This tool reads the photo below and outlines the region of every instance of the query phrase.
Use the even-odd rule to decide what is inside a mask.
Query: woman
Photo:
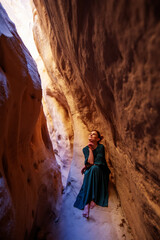
[[[108,206],[108,184],[110,171],[107,166],[107,164],[105,158],[105,150],[103,144],[100,144],[100,142],[103,138],[97,130],[94,130],[90,133],[89,138],[89,142],[87,146],[83,148],[83,152],[85,159],[85,166],[81,171],[82,174],[84,174],[84,178],[82,186],[73,207],[77,207],[79,209],[84,210],[83,212],[83,216],[87,218],[89,217],[89,212],[90,208],[92,209],[96,204],[103,207]]]

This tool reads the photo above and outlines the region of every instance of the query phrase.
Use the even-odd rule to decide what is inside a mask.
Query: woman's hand
[[[81,172],[82,176],[84,174],[86,170],[86,166],[82,168]]]
[[[92,151],[93,149],[94,144],[90,141],[89,141],[88,146]]]
[[[92,166],[94,165],[89,163],[87,164],[82,168],[81,173],[83,175],[87,169],[88,169]]]

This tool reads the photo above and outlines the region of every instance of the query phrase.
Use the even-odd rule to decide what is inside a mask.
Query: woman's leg
[[[87,204],[84,208],[83,213],[83,217],[88,218],[89,216],[90,204]]]
[[[90,208],[93,209],[96,205],[96,203],[92,200],[90,203]]]

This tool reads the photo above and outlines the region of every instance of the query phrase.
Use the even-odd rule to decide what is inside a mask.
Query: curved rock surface
[[[59,208],[61,191],[62,189],[60,171],[55,159],[46,124],[41,102],[42,95],[40,78],[37,69],[36,65],[17,33],[14,25],[9,19],[1,4],[0,5],[0,240],[9,239],[9,240],[28,239],[36,239],[38,234],[42,234],[46,221],[50,218],[55,219]]]
[[[39,51],[52,82],[52,95],[67,111],[69,119],[73,126],[73,134],[74,142],[72,166],[79,168],[84,164],[77,160],[80,149],[85,144],[88,131],[97,128],[104,134],[109,163],[121,201],[122,206],[133,232],[135,240],[146,239],[146,240],[159,239],[160,233],[160,202],[160,166],[159,162],[160,156],[160,126],[159,122],[160,116],[160,83],[159,79],[160,69],[159,57],[160,53],[160,22],[159,12],[160,6],[159,1],[109,1],[86,1],[82,0],[78,1],[55,1],[33,0],[35,7],[33,11],[35,24],[34,29],[34,37]],[[51,94],[46,88],[46,96]],[[72,168],[69,176],[72,180]]]

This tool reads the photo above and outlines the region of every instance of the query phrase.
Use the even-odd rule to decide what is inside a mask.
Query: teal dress
[[[86,205],[93,200],[96,204],[103,207],[107,207],[108,205],[108,187],[109,177],[110,171],[107,165],[105,158],[105,149],[103,145],[104,144],[98,144],[97,148],[93,150],[94,160],[94,164],[96,164],[97,165],[93,165],[88,169],[86,170],[84,174],[84,178],[82,186],[74,204],[74,207],[83,210],[85,206]],[[84,149],[83,147],[83,153],[85,157],[85,166],[88,162],[89,152],[89,148],[87,145]]]

